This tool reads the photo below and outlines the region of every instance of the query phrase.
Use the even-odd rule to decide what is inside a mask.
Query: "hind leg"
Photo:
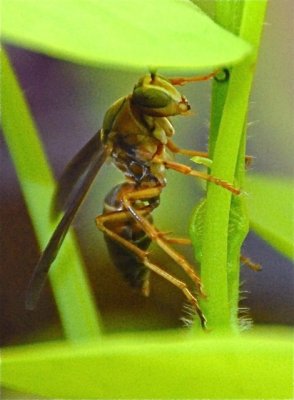
[[[160,186],[144,189],[135,189],[131,191],[126,192],[122,197],[122,201],[124,206],[126,210],[128,210],[130,215],[136,220],[139,225],[152,240],[175,261],[187,274],[192,280],[194,282],[200,293],[202,293],[201,283],[200,278],[195,271],[193,266],[179,253],[173,248],[169,244],[170,239],[165,239],[165,234],[157,230],[152,223],[151,224],[144,215],[140,215],[134,205],[137,200],[152,198],[157,197],[161,193],[162,187]]]
[[[158,265],[150,261],[148,251],[143,250],[133,243],[127,240],[108,227],[107,224],[118,221],[129,221],[132,217],[128,211],[119,211],[105,214],[96,217],[96,224],[99,230],[100,230],[110,238],[118,243],[134,254],[143,265],[147,268],[168,281],[180,290],[195,310],[199,317],[202,327],[205,327],[206,320],[201,310],[197,299],[191,292],[187,286],[186,283],[178,279],[164,270]],[[149,292],[149,286],[147,282],[143,289],[143,293],[148,296]],[[144,210],[136,210],[141,217],[144,213]]]

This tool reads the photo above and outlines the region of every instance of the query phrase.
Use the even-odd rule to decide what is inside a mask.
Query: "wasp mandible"
[[[239,190],[229,183],[210,175],[195,170],[186,165],[174,161],[173,154],[179,153],[190,157],[195,156],[207,157],[207,153],[179,148],[172,140],[175,131],[168,117],[179,115],[189,115],[190,106],[187,99],[174,86],[209,79],[217,75],[215,73],[199,77],[175,78],[165,78],[155,73],[148,73],[139,80],[132,93],[116,101],[106,112],[102,128],[95,134],[69,163],[59,181],[53,201],[53,205],[56,210],[62,210],[64,214],[40,258],[33,275],[28,289],[26,305],[28,309],[33,309],[36,305],[50,266],[56,257],[71,223],[96,175],[106,159],[111,158],[113,163],[124,175],[125,181],[111,190],[105,197],[103,214],[96,217],[96,225],[104,234],[109,251],[115,264],[132,286],[140,290],[145,295],[149,295],[149,275],[151,271],[161,276],[180,289],[199,316],[202,325],[205,326],[205,318],[199,306],[198,301],[186,284],[167,272],[151,260],[147,251],[152,240],[175,261],[186,273],[195,285],[198,293],[202,294],[201,281],[193,266],[179,253],[172,247],[173,243],[185,244],[187,239],[173,238],[156,228],[153,223],[151,213],[159,205],[160,195],[166,184],[166,170],[171,169],[185,175],[197,177],[221,186],[235,194],[239,194]]]

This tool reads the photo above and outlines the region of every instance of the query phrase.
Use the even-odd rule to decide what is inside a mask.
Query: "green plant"
[[[291,359],[290,342],[283,337],[265,341],[262,335],[250,339],[244,338],[219,337],[205,338],[199,328],[193,336],[186,332],[158,335],[152,334],[149,339],[131,336],[123,336],[111,339],[104,337],[79,260],[76,247],[70,238],[50,276],[66,335],[71,342],[6,350],[3,367],[3,383],[12,387],[49,396],[102,398],[161,397],[260,398],[289,397],[291,389]],[[95,3],[73,0],[63,8],[60,1],[42,2],[27,0],[22,14],[18,14],[19,0],[5,0],[3,30],[5,39],[10,42],[54,56],[92,65],[110,64],[117,67],[140,68],[150,65],[174,69],[191,70],[232,65],[230,85],[214,83],[210,151],[213,159],[212,174],[243,186],[244,179],[245,129],[248,99],[253,75],[252,65],[256,60],[266,1],[217,2],[217,21],[245,40],[239,39],[214,24],[190,3],[156,2],[161,30],[156,30],[150,22],[155,1],[146,2],[145,20],[136,16],[136,0],[127,3],[135,9],[118,8],[115,1]],[[202,279],[210,300],[202,303],[209,325],[215,333],[238,331],[239,263],[240,248],[248,227],[245,199],[231,199],[231,195],[210,184],[205,206],[198,208],[193,219],[191,231],[196,245],[196,257],[201,259]],[[49,210],[49,201],[54,185],[29,110],[7,59],[3,53],[3,127],[40,243],[44,245],[52,230],[52,225],[44,218],[43,209]],[[286,220],[277,231],[275,226],[277,215],[272,213],[273,207],[280,208],[278,195],[266,210],[256,198],[250,223],[271,243],[288,256],[293,252]],[[103,41],[89,41],[87,35],[99,37],[100,31],[111,29],[108,40],[118,43],[122,25],[126,39],[111,54],[107,52]],[[173,20],[183,21],[186,26],[196,26],[189,34],[189,41],[184,45],[169,23]],[[268,191],[278,193],[276,182],[264,177],[257,177],[256,181],[263,189],[261,197]],[[82,30],[74,43],[67,32],[76,30],[81,24],[88,27],[87,34]],[[132,40],[139,28],[146,30],[139,47]],[[258,385],[250,378],[253,361],[259,374]],[[105,17],[98,26],[92,16],[105,12]],[[290,185],[279,182],[279,189],[290,194]],[[224,384],[210,381],[215,370]],[[71,276],[65,287],[64,275]],[[127,20],[129,29],[121,22],[123,18]],[[50,377],[45,382],[36,376]],[[121,372],[121,359],[126,369]],[[59,368],[64,368],[62,377]],[[92,384],[100,379],[101,384]],[[141,366],[137,370],[138,358]],[[146,384],[150,379],[154,385]],[[239,370],[236,376],[236,362]]]

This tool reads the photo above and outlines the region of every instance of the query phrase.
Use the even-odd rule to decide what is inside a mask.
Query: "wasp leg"
[[[186,284],[182,281],[176,278],[160,268],[160,267],[153,263],[152,263],[147,259],[145,259],[144,264],[147,267],[154,272],[161,276],[180,289],[183,293],[189,302],[191,304],[192,304],[196,311],[199,317],[201,324],[201,325],[204,329],[206,326],[206,319],[200,308],[198,301],[195,296],[192,295]]]
[[[240,189],[236,188],[231,184],[225,181],[208,174],[197,171],[183,164],[171,161],[168,161],[158,158],[154,161],[165,164],[166,168],[172,169],[183,174],[197,177],[204,180],[211,182],[228,190],[234,194],[237,195],[241,194],[240,193]]]
[[[240,262],[252,270],[257,272],[262,270],[262,268],[260,264],[257,264],[251,261],[251,259],[245,256],[241,255],[240,258]]]
[[[169,78],[169,80],[172,84],[176,86],[177,85],[182,86],[186,84],[186,83],[202,81],[206,81],[216,76],[220,71],[218,70],[209,74],[201,76],[189,77],[181,77]]]
[[[159,231],[159,235],[167,242],[171,244],[188,245],[192,245],[192,241],[188,238],[174,237],[170,237],[171,232],[165,232]],[[251,259],[243,255],[240,255],[240,261],[242,264],[256,272],[258,272],[262,270],[262,266],[258,263],[254,263]]]
[[[169,139],[166,146],[170,149],[169,150],[176,154],[178,153],[181,154],[191,157],[200,156],[198,157],[208,158],[208,153],[206,152],[199,151],[188,149],[184,149],[177,146],[173,141]],[[247,168],[251,166],[253,161],[253,156],[246,155],[245,158],[245,164]]]
[[[166,242],[172,244],[187,245],[191,245],[191,240],[187,238],[178,237],[174,237],[166,236],[170,234],[168,233],[167,233],[159,231],[159,236],[163,238]]]
[[[189,157],[200,156],[198,157],[208,158],[208,153],[206,152],[199,151],[187,149],[184,149],[177,146],[173,141],[169,139],[166,146],[168,147],[168,149],[174,153],[177,153],[189,156]]]
[[[192,242],[190,239],[186,238],[176,237],[172,237],[168,236],[172,232],[165,232],[159,231],[159,235],[167,242],[171,244],[187,245],[191,246]],[[243,255],[240,255],[240,262],[247,267],[256,272],[258,272],[262,270],[262,266],[258,263],[254,263],[251,259]]]
[[[118,242],[124,246],[135,254],[140,258],[145,257],[150,253],[141,249],[137,246],[129,241],[125,239],[118,234],[113,231],[105,226],[105,223],[110,222],[114,223],[115,222],[129,221],[132,217],[130,215],[129,211],[123,210],[121,211],[115,211],[97,216],[95,222],[96,220],[96,225],[99,230],[106,234],[112,239]],[[138,215],[148,214],[150,211],[150,207],[147,207],[141,210],[137,210]]]
[[[117,219],[121,220],[130,220],[131,217],[128,211],[119,211],[100,215],[96,217],[96,224],[99,230],[100,230],[105,234],[109,236],[112,240],[116,241],[122,245],[128,250],[134,253],[143,264],[150,270],[154,272],[168,281],[182,291],[187,300],[192,304],[196,311],[200,319],[202,327],[206,327],[206,320],[201,310],[197,299],[191,292],[185,283],[171,275],[159,266],[151,262],[148,257],[149,253],[141,249],[132,243],[125,239],[115,232],[105,226],[107,223],[116,221]],[[143,214],[141,210],[137,210],[138,214]],[[149,294],[145,293],[147,295]]]
[[[158,231],[158,236],[164,239],[167,243],[183,245],[191,245],[192,243],[190,239],[189,238],[179,237],[170,236],[172,233],[172,231]]]
[[[142,189],[138,189],[131,192],[128,192],[123,195],[122,200],[125,208],[129,211],[132,216],[140,225],[147,235],[179,265],[182,268],[198,287],[200,293],[203,294],[201,286],[201,282],[199,277],[196,273],[194,269],[182,255],[168,245],[167,240],[164,239],[164,233],[163,235],[143,216],[139,214],[132,204],[132,201],[151,198],[158,196],[162,189],[161,185],[153,188]]]
[[[161,231],[157,231],[158,235],[158,237],[162,237],[166,242],[174,244],[185,245],[191,245],[192,241],[188,238],[178,237],[172,237],[168,236],[172,233],[171,231],[165,232]],[[113,212],[107,213],[107,215],[112,215],[112,219],[111,217],[112,222],[126,221],[126,220],[130,219],[130,215],[129,211],[124,211],[118,212],[117,211]],[[153,208],[147,206],[147,207],[142,208],[139,210],[137,210],[138,214],[142,215],[146,215],[150,213],[153,209]]]
[[[192,243],[190,239],[189,238],[179,237],[169,236],[173,234],[173,232],[171,231],[158,231],[158,233],[159,237],[163,238],[166,242],[174,244],[185,245],[191,245]]]

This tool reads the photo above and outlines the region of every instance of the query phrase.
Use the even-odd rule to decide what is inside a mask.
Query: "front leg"
[[[169,138],[166,144],[167,148],[172,152],[176,154],[182,154],[191,157],[199,157],[208,158],[208,153],[206,152],[199,151],[187,149],[184,149],[179,147],[170,139]],[[247,169],[252,164],[253,158],[252,156],[245,155],[245,162]]]
[[[208,158],[208,153],[206,152],[199,151],[187,149],[184,149],[179,147],[170,139],[169,139],[166,145],[169,150],[174,153],[177,154],[177,153],[189,156],[189,157],[193,157],[197,156],[205,158]]]
[[[153,161],[161,164],[163,163],[164,164],[166,168],[175,170],[176,171],[186,175],[194,176],[206,181],[211,182],[219,186],[220,186],[236,195],[240,195],[240,189],[236,188],[231,184],[230,183],[223,180],[215,177],[211,175],[195,170],[184,164],[166,160],[163,160],[159,157],[154,157]]]

